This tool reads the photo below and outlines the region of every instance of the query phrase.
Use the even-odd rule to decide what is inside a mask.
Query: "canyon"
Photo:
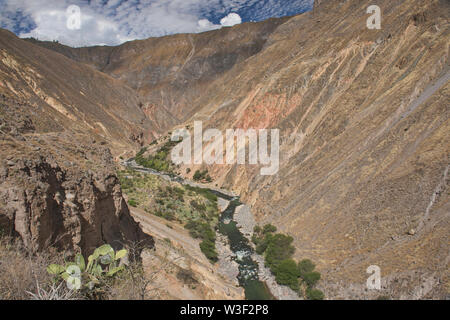
[[[213,180],[208,186],[230,190],[251,207],[254,219],[261,224],[270,223],[294,239],[295,259],[312,259],[323,276],[318,286],[330,299],[374,299],[382,295],[395,299],[442,299],[449,296],[449,255],[450,207],[448,169],[450,165],[449,50],[450,2],[443,0],[377,0],[383,14],[381,30],[366,28],[366,9],[373,3],[365,0],[316,0],[313,10],[300,15],[248,23],[197,34],[181,34],[128,42],[116,47],[102,46],[73,49],[58,43],[19,38],[7,30],[0,30],[0,225],[9,233],[20,237],[31,250],[38,251],[56,243],[61,250],[89,252],[104,241],[148,241],[150,248],[155,244],[150,227],[147,235],[134,219],[124,199],[116,175],[120,160],[131,158],[144,146],[148,147],[146,155],[160,147],[164,138],[181,129],[192,131],[193,121],[202,121],[204,129],[278,129],[280,134],[279,169],[275,175],[260,175],[261,165],[182,163],[175,170],[186,179],[191,179],[197,170],[208,170]],[[366,268],[375,264],[381,268],[381,290],[368,290]],[[231,298],[243,297],[237,290]],[[203,150],[213,147],[205,143]]]

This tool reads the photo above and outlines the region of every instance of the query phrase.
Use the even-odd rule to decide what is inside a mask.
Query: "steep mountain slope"
[[[298,257],[306,257],[318,262],[320,270],[325,273],[325,290],[330,297],[367,297],[381,294],[377,291],[365,292],[366,268],[373,264],[381,266],[385,293],[395,298],[444,296],[449,287],[448,268],[448,234],[450,229],[448,188],[449,146],[449,3],[444,1],[381,1],[383,24],[381,30],[368,30],[365,25],[366,19],[365,11],[371,1],[323,1],[314,11],[293,18],[282,25],[270,36],[263,51],[232,69],[209,87],[210,94],[199,96],[194,104],[204,106],[193,119],[204,120],[203,127],[228,128],[279,128],[281,137],[280,170],[275,176],[264,177],[259,175],[259,169],[251,166],[215,166],[212,170],[215,178],[225,187],[231,187],[251,203],[259,220],[273,223],[294,237]]]
[[[19,101],[26,101],[35,107],[35,112],[51,119],[54,127],[59,127],[59,130],[66,129],[88,132],[98,135],[109,142],[114,143],[118,146],[126,146],[133,142],[138,137],[142,137],[140,142],[149,140],[158,133],[159,127],[157,123],[148,118],[140,108],[140,97],[135,91],[118,80],[112,78],[84,64],[78,63],[61,55],[18,38],[7,30],[0,30],[0,93]]]
[[[272,223],[295,238],[296,257],[316,260],[324,278],[322,286],[329,298],[374,298],[380,295],[402,298],[444,297],[449,287],[448,262],[448,235],[450,228],[448,186],[449,148],[449,3],[445,1],[411,1],[379,1],[382,10],[382,30],[366,29],[366,8],[373,3],[369,1],[323,1],[311,12],[294,17],[277,27],[269,36],[260,52],[235,65],[207,86],[207,91],[194,99],[190,108],[199,111],[182,125],[192,125],[193,120],[202,120],[204,129],[210,127],[222,130],[229,128],[280,128],[280,171],[272,176],[260,176],[259,167],[216,165],[209,168],[215,182],[240,194],[250,203],[259,221]],[[376,264],[381,268],[383,291],[366,290],[366,267]],[[190,168],[192,174],[199,166]]]
[[[0,229],[7,234],[20,236],[26,248],[33,252],[53,246],[62,249],[91,253],[96,247],[107,242],[117,248],[129,242],[145,241],[150,247],[154,241],[143,232],[131,216],[121,192],[119,181],[115,175],[115,164],[108,146],[117,152],[123,149],[129,149],[151,139],[158,130],[139,108],[139,98],[136,92],[119,81],[99,72],[84,64],[79,64],[61,55],[19,39],[8,31],[0,29]]]
[[[221,77],[225,72],[259,52],[263,47],[269,35],[289,18],[270,19],[259,23],[246,23],[233,27],[197,34],[181,34],[130,42],[124,44],[117,47],[104,47],[72,48],[51,42],[42,42],[28,38],[31,42],[58,52],[70,58],[93,66],[99,70],[125,82],[130,87],[137,90],[145,99],[144,108],[145,112],[158,120],[158,123],[168,129],[186,119],[197,111],[198,106],[192,102],[199,96],[207,92],[211,81]]]

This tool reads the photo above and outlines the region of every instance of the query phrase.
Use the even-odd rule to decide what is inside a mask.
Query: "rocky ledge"
[[[81,167],[70,161],[59,159],[41,145],[38,151],[29,150],[29,146],[16,146],[20,147],[28,147],[26,152],[8,154],[0,164],[0,227],[4,233],[21,238],[26,248],[32,252],[40,251],[52,246],[70,252],[80,252],[88,254],[101,244],[108,243],[117,249],[131,242],[139,242],[146,246],[153,246],[153,239],[144,233],[131,216],[127,205],[122,195],[118,179],[115,175],[114,169],[104,162],[98,164],[98,169]],[[108,149],[101,157],[110,158]],[[24,143],[30,143],[25,138]]]

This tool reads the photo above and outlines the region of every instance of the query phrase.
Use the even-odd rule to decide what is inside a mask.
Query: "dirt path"
[[[137,208],[130,208],[132,216],[138,221],[145,232],[153,236],[156,243],[154,252],[143,256],[144,268],[150,273],[159,268],[158,274],[155,280],[155,285],[161,287],[161,292],[163,292],[159,297],[163,299],[182,299],[186,300],[199,299],[244,299],[244,294],[243,289],[237,286],[235,278],[230,278],[226,272],[221,272],[218,264],[212,265],[200,250],[198,240],[192,238],[187,231],[179,223],[170,222],[162,218],[149,214],[142,210]],[[182,269],[192,271],[198,283],[188,284],[177,278],[176,273]]]
[[[152,236],[163,240],[167,238],[184,250],[188,255],[196,260],[200,263],[207,269],[213,272],[213,268],[205,256],[201,252],[199,248],[199,241],[192,238],[186,230],[177,224],[168,221],[162,218],[147,213],[140,209],[130,207],[131,214],[141,225],[144,231]]]

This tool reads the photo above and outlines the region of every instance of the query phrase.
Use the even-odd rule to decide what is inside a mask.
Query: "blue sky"
[[[298,14],[312,9],[313,0],[0,0],[0,27],[7,29],[22,37],[33,37],[43,40],[57,40],[62,43],[72,46],[107,45],[116,45],[131,40],[178,33],[187,33],[202,32],[249,21],[259,21],[272,17],[277,17]],[[72,24],[73,28],[68,28],[67,20],[71,19],[67,9],[71,4],[80,7],[80,25]]]

